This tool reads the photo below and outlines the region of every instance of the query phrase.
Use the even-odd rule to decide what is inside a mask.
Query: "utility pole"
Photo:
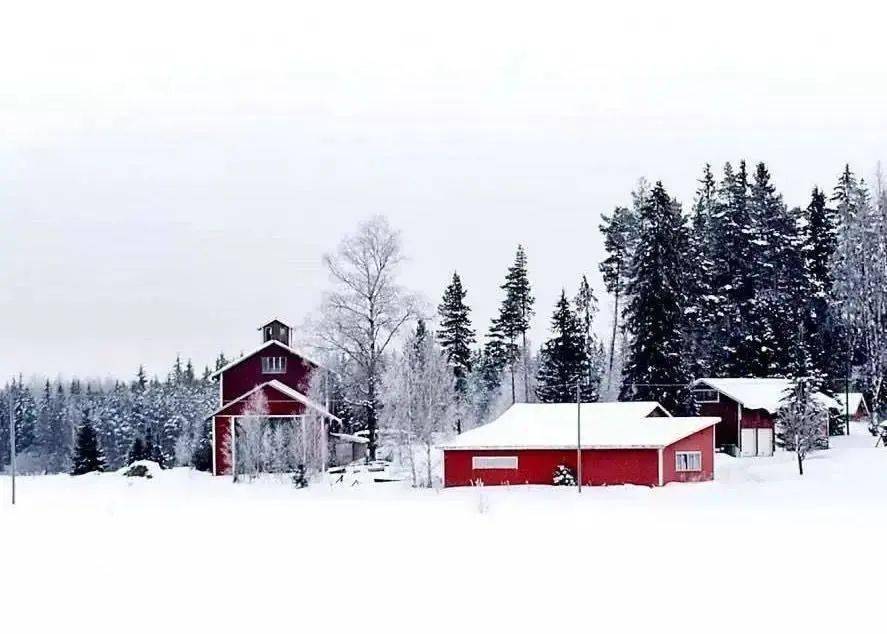
[[[577,482],[578,492],[581,493],[582,487],[582,465],[581,442],[581,398],[580,383],[577,383],[576,388],[577,414]]]
[[[9,425],[10,451],[11,485],[11,501],[14,506],[16,502],[16,487],[15,483],[16,469],[16,447],[15,424],[14,403],[13,392],[11,388],[8,391]]]

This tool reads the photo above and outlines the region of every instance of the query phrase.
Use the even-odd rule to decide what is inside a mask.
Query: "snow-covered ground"
[[[242,485],[186,470],[166,471],[149,480],[105,474],[19,478],[19,503],[13,510],[6,501],[8,477],[0,481],[0,632],[326,631],[417,632],[634,632],[650,626],[660,632],[883,631],[883,587],[887,566],[883,534],[887,521],[887,453],[858,425],[850,437],[834,439],[832,450],[811,456],[805,477],[798,477],[793,454],[740,460],[719,456],[715,482],[670,485],[661,489],[626,487],[583,489],[536,487],[414,490],[402,483],[340,487],[316,485],[302,491],[271,480]]]

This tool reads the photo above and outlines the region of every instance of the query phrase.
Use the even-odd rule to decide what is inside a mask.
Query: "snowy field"
[[[8,478],[0,478],[0,632],[39,632],[260,632],[264,631],[391,632],[523,632],[635,632],[647,627],[666,632],[813,631],[883,631],[883,591],[887,570],[884,531],[887,521],[887,450],[873,448],[873,438],[858,426],[849,438],[836,438],[833,450],[812,455],[803,478],[798,477],[792,455],[740,460],[719,456],[715,482],[668,486],[662,489],[615,487],[582,490],[539,487],[415,490],[399,484],[338,488],[320,485],[303,490],[268,481],[235,485],[229,480],[183,470],[164,472],[152,480],[128,479],[116,474],[19,478],[20,504],[13,509],[7,504]]]

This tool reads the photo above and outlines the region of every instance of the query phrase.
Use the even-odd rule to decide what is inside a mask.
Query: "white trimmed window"
[[[693,390],[693,396],[696,403],[719,403],[720,392],[713,389],[707,389],[699,388]]]
[[[286,374],[286,356],[272,356],[270,357],[262,357],[262,374]]]
[[[692,451],[690,452],[676,452],[675,456],[676,460],[676,471],[681,472],[687,472],[702,471],[702,452],[698,451]]]
[[[513,470],[518,468],[518,456],[472,456],[472,470],[493,469],[511,469]]]

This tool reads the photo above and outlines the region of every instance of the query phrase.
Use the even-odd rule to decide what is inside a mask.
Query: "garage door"
[[[757,440],[756,429],[752,428],[743,428],[741,431],[741,455],[745,457],[753,456],[757,456]]]
[[[768,457],[773,455],[773,429],[757,429],[757,456],[764,456]]]

